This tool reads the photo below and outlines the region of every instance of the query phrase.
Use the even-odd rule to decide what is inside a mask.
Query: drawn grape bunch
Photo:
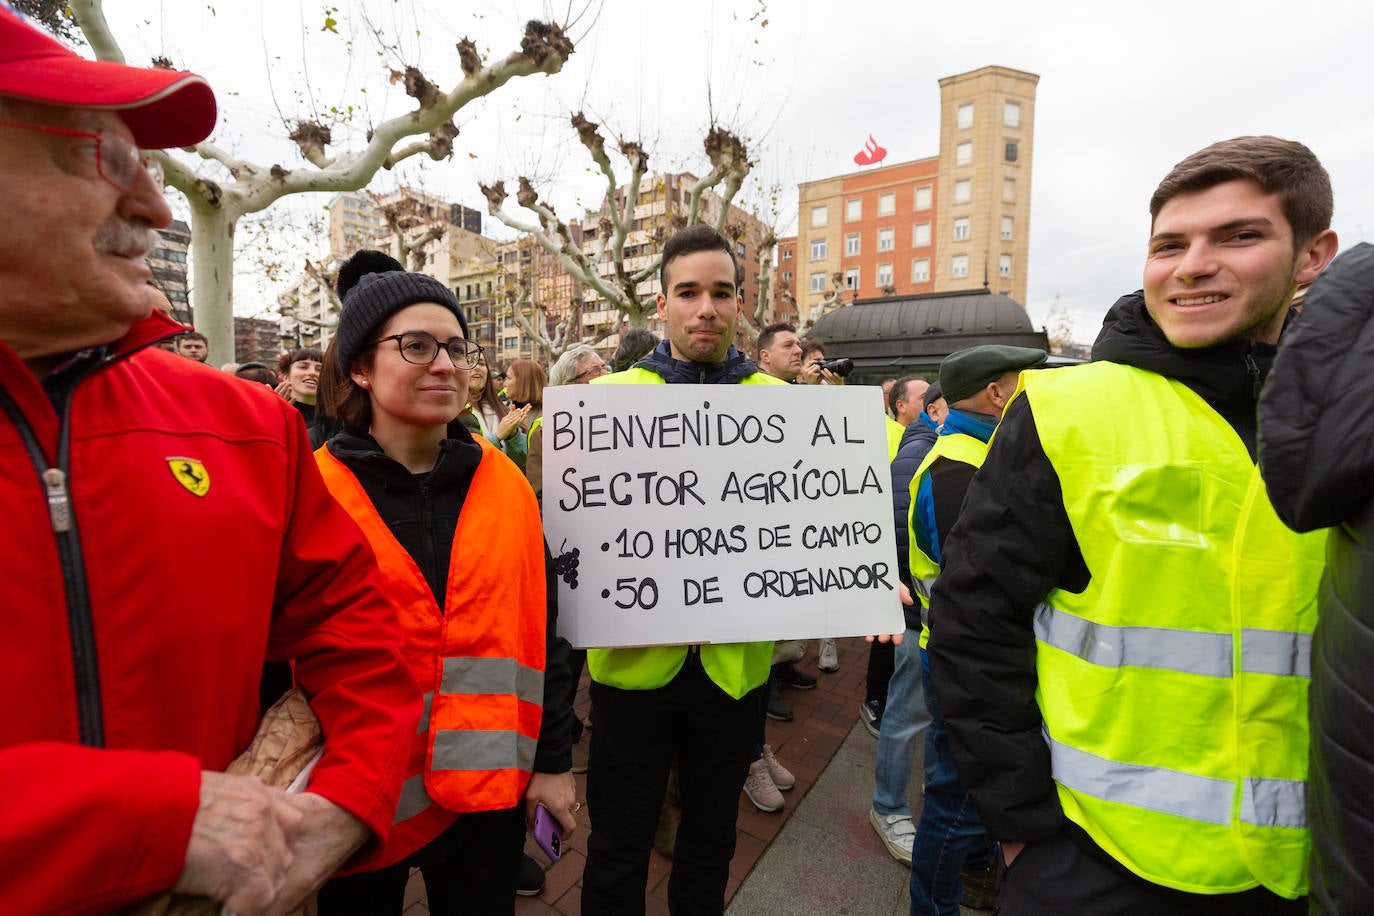
[[[566,582],[570,588],[575,590],[578,586],[578,573],[580,552],[579,548],[575,547],[570,550],[560,553],[554,558],[553,565],[554,572]],[[560,546],[560,552],[566,545],[566,539]]]

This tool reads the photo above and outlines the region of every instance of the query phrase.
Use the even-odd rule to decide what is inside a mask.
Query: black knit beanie
[[[339,364],[346,372],[356,358],[370,343],[378,328],[393,314],[409,305],[425,302],[438,304],[452,311],[459,323],[465,338],[469,336],[467,323],[453,293],[439,281],[423,274],[392,270],[384,272],[364,274],[346,293],[335,337]]]

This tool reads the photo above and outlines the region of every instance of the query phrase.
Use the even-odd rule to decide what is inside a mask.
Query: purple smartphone
[[[536,843],[552,862],[558,862],[561,858],[563,842],[562,829],[557,821],[543,804],[538,804],[534,817],[533,836]]]

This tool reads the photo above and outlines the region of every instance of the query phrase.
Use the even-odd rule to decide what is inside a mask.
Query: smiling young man
[[[590,749],[588,805],[592,823],[580,905],[585,913],[644,913],[650,851],[672,760],[678,758],[682,811],[668,891],[669,906],[674,913],[718,913],[723,911],[729,864],[735,848],[739,793],[755,757],[773,642],[590,649],[588,655],[595,720]],[[594,384],[784,384],[763,372],[732,345],[741,304],[737,263],[728,241],[711,227],[698,224],[675,233],[664,245],[657,316],[666,322],[666,340],[629,370],[595,379]]]
[[[1270,137],[1245,137],[1214,144],[1178,164],[1154,192],[1143,291],[1121,298],[1107,315],[1090,365],[1025,374],[952,530],[932,597],[929,655],[960,777],[1008,863],[1001,912],[1305,913],[1308,837],[1303,803],[1307,766],[1306,696],[1322,541],[1288,532],[1276,518],[1256,471],[1256,401],[1297,286],[1312,281],[1335,254],[1330,180],[1312,152],[1300,144]]]

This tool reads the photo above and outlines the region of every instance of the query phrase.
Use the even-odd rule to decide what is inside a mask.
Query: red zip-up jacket
[[[295,660],[295,675],[322,723],[327,745],[308,788],[358,816],[381,839],[390,831],[409,747],[420,715],[419,694],[401,654],[402,640],[393,611],[379,590],[375,559],[360,531],[322,484],[298,410],[266,389],[148,345],[181,327],[158,314],[138,324],[71,388],[60,412],[16,354],[0,343],[0,621],[0,913],[101,912],[170,888],[181,872],[198,803],[201,770],[221,770],[250,743],[259,719],[258,685],[264,661]]]

